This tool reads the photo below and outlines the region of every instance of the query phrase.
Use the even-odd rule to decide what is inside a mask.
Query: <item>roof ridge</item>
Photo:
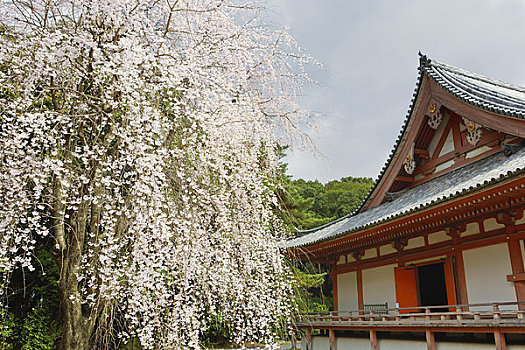
[[[482,74],[477,73],[473,72],[441,62],[440,61],[427,59],[430,65],[439,68],[444,69],[450,72],[472,78],[483,82],[492,84],[500,87],[509,88],[522,92],[525,92],[525,87],[515,84],[506,82],[502,80],[496,79],[491,78]]]

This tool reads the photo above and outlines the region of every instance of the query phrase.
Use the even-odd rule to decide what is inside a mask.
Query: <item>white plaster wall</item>
[[[485,220],[484,219],[483,226],[484,224],[484,229],[486,232],[505,227],[505,225],[498,223],[496,219],[494,218],[490,218]]]
[[[466,225],[465,231],[460,234],[461,238],[462,237],[479,233],[480,232],[479,225],[477,222],[471,222]]]
[[[441,156],[446,154],[454,150],[454,145],[452,129],[450,129],[442,148],[438,156]]]
[[[495,344],[479,343],[469,343],[449,342],[436,342],[436,346],[437,350],[495,350]],[[509,350],[509,347],[506,348]]]
[[[378,348],[381,350],[426,350],[427,346],[425,341],[409,340],[383,339],[378,339]],[[436,342],[436,346],[437,350],[495,350],[495,344],[475,343],[445,342]],[[348,338],[338,337],[336,340],[336,348],[339,350],[370,350],[370,341],[366,338]],[[313,350],[330,350],[328,337],[324,336],[312,336],[313,346]],[[525,350],[525,345],[507,345],[507,350]],[[306,342],[302,340],[301,345],[303,350],[306,350]]]
[[[420,236],[408,240],[407,245],[405,248],[407,250],[424,246],[425,244],[424,237]]]
[[[442,163],[437,166],[436,167],[433,173],[436,173],[440,171],[448,168],[454,165],[456,160],[452,159],[447,161],[443,163]]]
[[[343,264],[346,262],[345,257],[346,256],[342,255],[340,256],[339,257],[339,258],[337,262],[338,265]]]
[[[492,148],[485,145],[478,147],[475,149],[471,151],[467,152],[465,158],[468,159],[472,158],[485,152],[492,150]]]
[[[363,260],[366,259],[372,258],[377,256],[377,252],[375,248],[371,248],[371,249],[366,249],[362,257]]]
[[[350,273],[339,274],[337,275],[338,301],[338,310],[345,311],[358,310],[357,293],[357,279],[356,272],[348,272]]]
[[[428,240],[429,244],[434,244],[446,241],[451,239],[451,237],[447,235],[445,231],[437,231],[439,232],[435,232],[428,235]]]
[[[408,350],[406,349],[415,350],[427,350],[426,341],[408,340],[386,339],[378,339],[378,348],[382,350]]]
[[[515,290],[512,282],[507,282],[506,276],[512,273],[507,244],[504,243],[495,245],[473,249],[463,251],[468,298],[469,303],[488,303],[493,302],[516,301]],[[483,308],[473,308],[473,310],[480,310]]]
[[[380,253],[381,255],[385,255],[395,253],[398,251],[389,244],[388,245],[384,245],[380,247]]]
[[[522,254],[522,258],[525,260],[525,242],[524,240],[520,240],[519,242],[521,249]]]
[[[395,293],[394,270],[395,264],[374,268],[362,270],[363,288],[363,299],[364,304],[376,304],[388,302],[388,307],[394,307],[396,300]]]
[[[313,336],[312,339],[312,350],[330,350],[329,342],[329,338],[326,336]]]
[[[370,350],[370,340],[366,338],[336,338],[336,348],[339,350],[351,349],[352,350]]]

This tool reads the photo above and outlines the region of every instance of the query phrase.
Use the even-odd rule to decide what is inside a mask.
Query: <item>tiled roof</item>
[[[435,61],[429,59],[425,56],[421,56],[421,60],[420,69],[423,71],[444,89],[466,103],[485,110],[502,115],[523,119],[525,119],[525,88],[489,78]]]
[[[427,186],[450,174],[454,174],[461,169],[449,173],[409,190],[396,200],[365,210],[365,205],[373,194],[376,188],[381,181],[394,157],[408,126],[413,113],[414,105],[420,91],[424,75],[428,76],[444,89],[466,103],[491,112],[515,118],[525,119],[525,88],[492,79],[429,59],[424,55],[420,54],[420,62],[418,80],[407,115],[397,139],[386,163],[368,194],[356,211],[329,223],[314,229],[305,231],[298,231],[300,237],[288,241],[288,247],[299,246],[306,246],[373,225],[413,211],[421,204],[417,196],[410,197],[414,199],[413,208],[405,208],[400,215],[392,203],[399,203],[411,193],[422,186]],[[523,165],[514,171],[522,171]],[[500,178],[498,174],[494,179]],[[469,185],[463,189],[469,189]]]
[[[508,157],[500,152],[444,174],[410,189],[391,202],[386,202],[370,209],[341,219],[312,231],[307,234],[288,241],[288,247],[297,247],[306,246],[335,238],[341,235],[361,230],[437,204],[469,193],[525,172],[525,147]]]

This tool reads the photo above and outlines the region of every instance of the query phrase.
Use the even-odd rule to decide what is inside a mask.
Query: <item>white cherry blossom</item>
[[[259,2],[188,0],[60,0],[0,1],[0,268],[5,284],[14,268],[33,268],[32,253],[37,236],[52,235],[56,241],[55,252],[60,269],[60,293],[64,319],[61,349],[84,349],[110,341],[116,328],[120,338],[138,337],[144,348],[184,349],[201,347],[201,337],[214,317],[231,327],[234,342],[257,340],[270,342],[280,321],[286,322],[291,306],[290,275],[279,249],[285,231],[274,213],[276,200],[271,186],[277,166],[276,143],[293,141],[302,134],[296,130],[309,121],[294,101],[305,78],[304,65],[311,63],[285,31],[274,31],[261,24]]]

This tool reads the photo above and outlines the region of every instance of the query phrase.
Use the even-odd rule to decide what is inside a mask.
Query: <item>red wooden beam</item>
[[[515,239],[509,239],[507,242],[513,275],[511,282],[514,282],[516,297],[518,302],[525,301],[525,277],[523,260],[522,253],[520,245],[520,241]],[[519,307],[520,311],[525,309],[525,305],[520,304]],[[514,225],[511,226],[515,229]],[[523,276],[523,279],[519,278]],[[507,227],[510,225],[506,225]]]
[[[464,305],[468,304],[468,297],[466,279],[463,256],[461,249],[455,249],[453,256],[455,260],[456,281],[459,295],[458,294],[459,299],[459,303]],[[468,311],[468,307],[466,307],[464,311]]]
[[[375,330],[371,330],[369,331],[370,335],[370,341],[371,349],[373,350],[377,350],[378,348],[377,335]]]
[[[414,177],[401,176],[397,176],[396,178],[395,176],[395,181],[398,181],[407,183],[411,183],[415,181]]]
[[[507,281],[510,282],[525,281],[525,273],[519,273],[515,274],[507,275]]]
[[[430,158],[429,153],[429,151],[425,149],[421,149],[415,148],[414,151],[414,153],[420,155],[422,159],[428,160]]]
[[[329,338],[330,350],[336,350],[336,344],[335,333],[333,329],[329,329]]]
[[[334,311],[338,311],[338,281],[337,274],[335,271],[335,269],[333,269],[331,275],[332,275],[333,293],[333,299]]]
[[[362,273],[362,271],[361,269],[357,269],[356,272],[357,285],[358,303],[358,308],[359,310],[363,310],[364,309],[363,292]]]
[[[506,350],[506,343],[505,339],[504,334],[500,329],[498,329],[494,331],[494,335],[495,341],[496,350]]]
[[[436,350],[436,347],[434,333],[431,331],[430,330],[426,330],[425,332],[426,334],[427,350]]]

